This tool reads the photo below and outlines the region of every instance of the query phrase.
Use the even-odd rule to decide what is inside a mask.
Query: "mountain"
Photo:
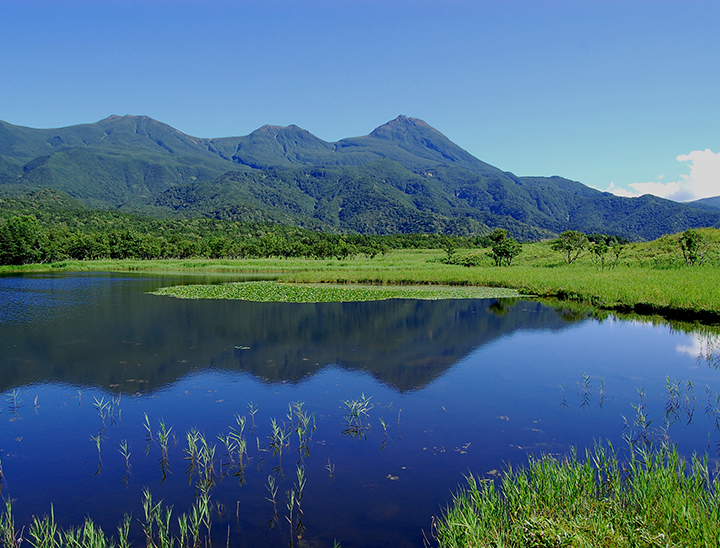
[[[0,122],[0,193],[5,195],[42,188],[58,189],[92,207],[114,208],[156,216],[199,216],[250,221],[269,221],[337,232],[383,233],[402,232],[435,232],[461,234],[487,233],[491,228],[503,227],[520,239],[547,238],[568,229],[616,234],[633,239],[650,239],[692,227],[720,226],[720,210],[710,202],[682,204],[654,197],[621,198],[560,177],[518,177],[479,160],[422,120],[401,116],[376,128],[368,135],[327,142],[294,125],[285,127],[266,125],[245,136],[210,139],[189,136],[165,124],[143,116],[111,116],[96,123],[53,129],[32,129]]]
[[[689,203],[689,205],[705,209],[714,210],[720,210],[720,196],[716,196],[697,200]]]
[[[18,127],[0,121],[0,184],[19,185],[26,188],[53,188],[61,190],[96,207],[114,207],[143,202],[162,191],[197,180],[212,180],[232,169],[250,169],[239,165],[234,166],[217,154],[210,151],[204,142],[186,135],[167,125],[147,117],[127,116],[112,116],[93,124],[86,124],[56,129],[37,129]]]

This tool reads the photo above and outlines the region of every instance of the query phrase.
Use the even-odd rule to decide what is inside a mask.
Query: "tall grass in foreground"
[[[466,547],[713,547],[720,546],[720,506],[718,477],[709,471],[707,459],[702,461],[694,457],[688,470],[674,448],[665,447],[655,450],[632,449],[629,461],[621,464],[613,450],[598,445],[593,452],[588,451],[582,463],[574,453],[563,461],[547,456],[531,459],[527,467],[515,470],[508,469],[499,481],[499,490],[493,481],[467,476],[468,484],[454,496],[452,505],[435,522],[435,535],[441,548]]]

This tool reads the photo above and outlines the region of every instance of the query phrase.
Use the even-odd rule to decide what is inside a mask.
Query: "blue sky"
[[[559,175],[625,195],[649,192],[682,200],[720,194],[720,1],[559,1],[289,0],[207,1],[175,0],[1,0],[0,5],[0,120],[27,127],[55,127],[96,121],[112,114],[148,115],[193,136],[206,137],[244,135],[265,124],[298,125],[327,141],[364,134],[400,114],[421,118],[480,159],[519,175]]]

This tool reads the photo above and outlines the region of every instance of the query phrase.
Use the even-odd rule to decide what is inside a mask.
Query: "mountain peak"
[[[405,137],[410,133],[414,133],[418,131],[426,132],[427,130],[441,134],[424,121],[420,119],[408,117],[404,115],[401,115],[396,118],[376,128],[370,135],[375,137],[389,139],[396,139],[399,137]]]
[[[306,134],[310,135],[309,131],[305,130],[294,124],[291,124],[287,126],[282,126],[266,124],[251,133],[250,135],[257,134],[261,134],[266,133],[275,136],[283,134]]]

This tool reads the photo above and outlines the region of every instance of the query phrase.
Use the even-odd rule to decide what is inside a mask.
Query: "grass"
[[[539,547],[686,547],[717,547],[720,542],[720,501],[717,490],[720,486],[717,478],[709,472],[707,462],[694,458],[689,470],[673,448],[632,452],[629,462],[622,464],[612,450],[598,445],[593,453],[587,452],[583,463],[574,455],[563,460],[547,456],[531,460],[526,468],[506,471],[496,487],[493,482],[468,475],[468,485],[455,495],[452,504],[435,522],[435,536],[441,548],[526,546]]]
[[[165,273],[239,274],[271,276],[283,283],[365,285],[383,285],[381,289],[369,287],[368,292],[387,290],[389,286],[407,286],[411,285],[488,287],[514,289],[518,294],[559,299],[587,304],[603,309],[668,314],[679,313],[688,317],[708,315],[716,320],[720,312],[720,229],[702,229],[706,244],[704,264],[692,268],[684,264],[676,236],[667,236],[651,242],[628,245],[614,269],[598,270],[587,253],[571,265],[565,264],[560,253],[551,250],[549,242],[525,244],[522,252],[510,267],[494,267],[485,250],[460,250],[457,255],[478,255],[479,265],[470,267],[442,263],[447,253],[441,250],[396,250],[383,257],[336,260],[287,259],[104,261],[67,261],[60,264],[0,267],[0,272],[61,271],[139,271]],[[227,297],[239,288],[228,287],[224,289],[197,289],[196,297]],[[329,299],[335,290],[337,298],[350,299],[349,293],[327,287],[317,293],[316,299]],[[306,294],[315,290],[308,289],[296,291],[285,285],[285,299],[305,293],[304,299],[313,299]],[[189,297],[193,289],[172,290]],[[488,291],[485,296],[505,296],[504,291],[496,294]]]

